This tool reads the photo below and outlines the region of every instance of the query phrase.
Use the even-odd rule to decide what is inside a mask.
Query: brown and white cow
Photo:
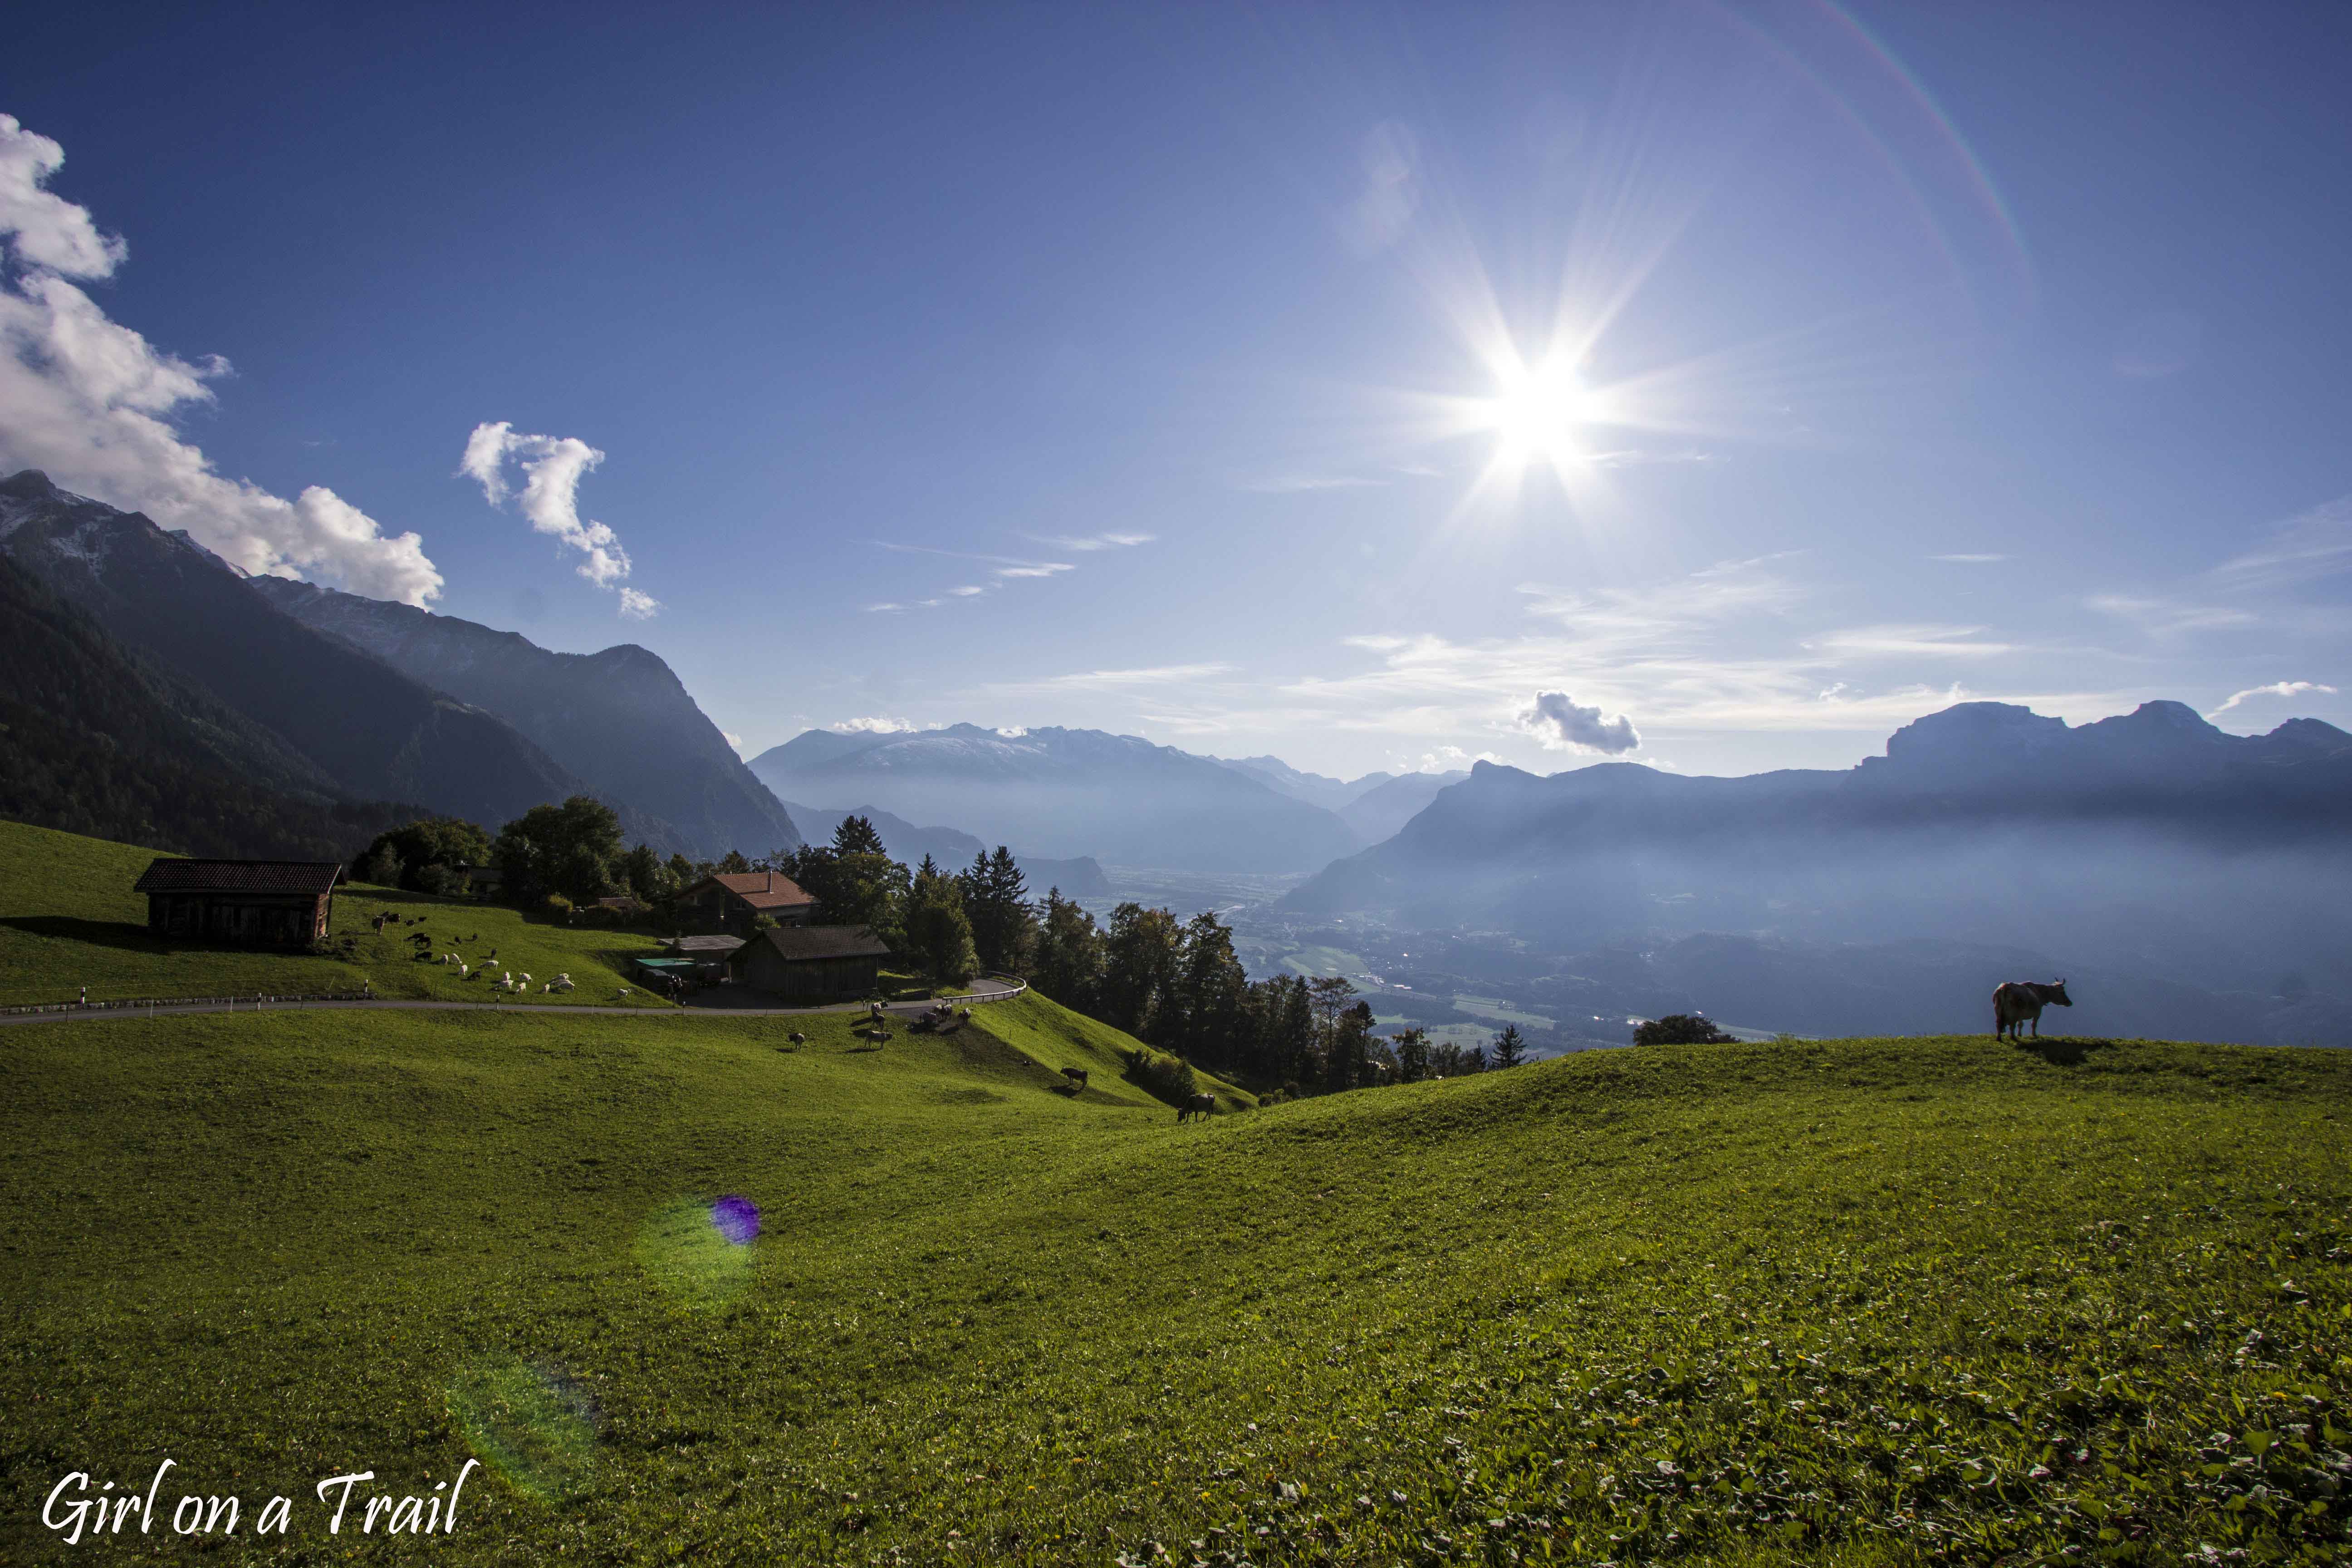
[[[1993,997],[1997,1026],[1996,1037],[2023,1038],[2023,1024],[2032,1021],[2035,1038],[2039,1037],[2039,1019],[2045,1006],[2052,1005],[2071,1007],[2073,1004],[2065,990],[2065,982],[2062,979],[2048,984],[2027,982],[2007,982],[1997,987]]]
[[[1202,1092],[1192,1095],[1179,1108],[1177,1120],[1181,1122],[1193,1117],[1211,1117],[1214,1115],[1215,1103],[1213,1094]]]

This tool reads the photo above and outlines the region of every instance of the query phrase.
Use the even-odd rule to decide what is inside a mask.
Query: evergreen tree
[[[869,818],[860,816],[851,816],[844,818],[835,830],[831,847],[839,856],[866,855],[887,856],[887,852],[878,833]]]
[[[717,874],[735,875],[747,874],[752,869],[751,863],[739,850],[730,848],[716,865]]]
[[[1061,896],[1057,888],[1049,889],[1038,933],[1029,978],[1040,992],[1065,1005],[1093,1016],[1104,1007],[1100,997],[1105,964],[1104,941],[1090,913]]]
[[[671,869],[648,846],[641,843],[630,850],[621,860],[620,877],[633,895],[647,904],[660,903],[680,889]]]
[[[1332,1025],[1325,1068],[1325,1088],[1338,1093],[1362,1086],[1370,1080],[1373,1015],[1368,1003],[1359,1002],[1340,1012]]]
[[[941,874],[928,855],[915,876],[907,899],[903,924],[903,949],[932,979],[945,984],[963,984],[980,969],[971,931],[956,879]]]
[[[1432,1071],[1432,1054],[1426,1027],[1412,1026],[1391,1036],[1391,1042],[1401,1081],[1412,1082],[1429,1079]]]
[[[1491,1066],[1497,1070],[1512,1068],[1521,1064],[1526,1058],[1523,1038],[1516,1025],[1507,1025],[1496,1036],[1491,1054]]]
[[[971,868],[958,877],[977,948],[984,965],[1000,972],[1019,973],[1030,963],[1036,938],[1036,915],[1026,900],[1025,882],[1010,849],[1001,845],[992,853],[981,852]]]
[[[1247,974],[1234,951],[1231,931],[1213,911],[1197,914],[1182,930],[1180,969],[1174,990],[1173,1017],[1170,1025],[1174,1045],[1188,1058],[1222,1071],[1238,1066],[1244,1050],[1247,1022]]]
[[[1181,927],[1167,909],[1148,910],[1131,901],[1115,908],[1107,939],[1102,999],[1110,1023],[1155,1045],[1167,1045],[1163,1021],[1173,1021],[1181,953]]]

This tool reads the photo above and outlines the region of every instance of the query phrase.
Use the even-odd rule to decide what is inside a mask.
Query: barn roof
[[[715,883],[757,910],[814,904],[814,899],[788,878],[772,871],[756,871],[748,873],[716,873],[704,879],[706,883]],[[698,890],[704,883],[698,883],[688,893]]]
[[[759,932],[745,946],[746,955],[752,946],[764,942],[787,962],[863,957],[887,958],[892,951],[869,927],[860,926],[811,926],[780,927]]]
[[[171,893],[202,892],[320,895],[330,892],[342,878],[342,867],[337,862],[185,858],[156,858],[134,884],[133,892]]]

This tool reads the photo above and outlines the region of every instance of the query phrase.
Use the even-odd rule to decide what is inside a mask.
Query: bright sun
[[[1573,364],[1555,358],[1531,366],[1516,360],[1497,372],[1498,393],[1483,406],[1486,424],[1497,434],[1497,461],[1520,469],[1544,459],[1562,468],[1583,455],[1579,435],[1595,417],[1591,398],[1577,375]]]

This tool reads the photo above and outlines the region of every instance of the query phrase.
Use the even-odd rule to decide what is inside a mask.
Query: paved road
[[[170,1005],[149,1007],[117,1005],[0,1016],[0,1025],[107,1021],[193,1015],[316,1010],[468,1010],[526,1014],[558,1014],[651,1017],[770,1017],[864,1011],[865,1002],[800,1007],[763,1007],[709,1005],[699,1000],[674,1009],[576,1004],[520,1004],[388,998],[350,1001],[291,1001],[259,1004],[247,1000]],[[1003,1000],[1019,994],[1026,985],[987,981],[964,996],[948,999],[959,1005]],[[886,1011],[901,1020],[912,1018],[932,1003],[907,1002],[889,1005]]]

